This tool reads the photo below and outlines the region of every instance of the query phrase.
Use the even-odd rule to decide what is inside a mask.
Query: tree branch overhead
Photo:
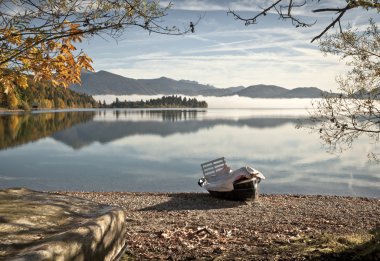
[[[266,16],[268,12],[273,11],[278,15],[280,19],[286,20],[290,20],[295,27],[310,27],[316,24],[317,20],[313,22],[306,22],[294,15],[294,10],[298,9],[309,4],[306,0],[302,1],[284,0],[278,0],[270,4],[266,8],[262,8],[262,10],[252,17],[244,18],[236,12],[232,10],[228,10],[227,14],[232,14],[235,20],[239,20],[244,22],[246,26],[257,23],[259,18],[263,16]],[[338,24],[341,29],[341,21],[343,17],[349,10],[357,8],[363,8],[367,10],[374,9],[380,12],[380,3],[376,0],[364,0],[358,1],[352,0],[354,1],[345,1],[346,3],[344,7],[338,8],[334,7],[328,8],[321,8],[312,10],[311,12],[316,13],[323,13],[334,12],[336,16],[332,20],[331,22],[324,26],[324,28],[319,34],[312,38],[311,43],[320,38],[324,35],[332,28],[337,24]],[[317,1],[319,4],[320,0]]]

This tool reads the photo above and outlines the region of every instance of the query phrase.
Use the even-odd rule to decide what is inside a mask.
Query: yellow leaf
[[[25,75],[20,75],[22,76],[17,77],[16,82],[16,84],[22,88],[26,89],[28,87],[27,78]]]
[[[55,85],[55,87],[59,86],[59,82],[53,79],[51,80],[53,81],[51,81],[54,87]]]

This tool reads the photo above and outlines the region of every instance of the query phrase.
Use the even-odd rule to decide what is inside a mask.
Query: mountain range
[[[91,95],[104,95],[108,94],[117,95],[167,95],[178,94],[190,96],[195,96],[199,95],[206,96],[230,96],[235,95],[253,98],[319,98],[326,92],[314,87],[301,87],[293,89],[287,89],[283,87],[272,85],[266,85],[262,84],[245,87],[244,86],[225,88],[217,88],[211,85],[207,85],[201,84],[195,81],[183,80],[179,81],[164,77],[153,79],[135,79],[125,77],[105,71],[92,72],[86,71],[82,71],[81,77],[82,85],[73,85],[69,87],[74,91]]]

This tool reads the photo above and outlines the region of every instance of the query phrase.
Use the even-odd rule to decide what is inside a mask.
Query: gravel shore
[[[239,202],[220,200],[203,193],[135,193],[113,192],[59,192],[59,193],[78,197],[105,204],[123,207],[127,214],[128,232],[127,242],[128,248],[124,260],[164,259],[169,260],[314,260],[365,259],[380,260],[380,199],[328,196],[270,195],[261,195],[257,201]],[[374,251],[368,251],[374,247]]]

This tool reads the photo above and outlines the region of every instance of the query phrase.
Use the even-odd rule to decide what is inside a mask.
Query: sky
[[[245,26],[243,22],[234,20],[232,16],[226,14],[229,9],[233,10],[245,17],[252,17],[262,8],[266,6],[273,1],[255,0],[237,0],[233,1],[219,0],[173,0],[173,6],[162,22],[182,28],[188,26],[190,21],[195,21],[201,18],[195,29],[195,33],[181,36],[172,36],[152,34],[138,28],[130,28],[117,40],[107,38],[95,38],[81,44],[79,48],[84,50],[94,61],[93,66],[95,71],[104,70],[127,77],[139,79],[146,79],[157,78],[164,76],[177,80],[191,80],[221,88],[240,86],[248,86],[258,84],[269,84],[278,85],[290,89],[298,87],[317,87],[324,90],[336,90],[338,85],[335,80],[337,75],[347,73],[348,67],[336,56],[322,54],[319,50],[318,43],[310,43],[311,39],[322,31],[324,27],[332,20],[333,14],[313,14],[309,11],[315,6],[317,1],[312,1],[311,5],[296,11],[297,16],[309,22],[318,21],[312,28],[295,28],[290,21],[282,21],[276,14],[271,13],[259,20],[258,24]],[[370,16],[379,17],[374,13],[359,10],[345,15],[342,26],[352,25],[361,28],[367,23]],[[347,3],[343,0],[326,0],[317,7],[342,7]],[[161,1],[161,5],[167,5],[169,1]]]

